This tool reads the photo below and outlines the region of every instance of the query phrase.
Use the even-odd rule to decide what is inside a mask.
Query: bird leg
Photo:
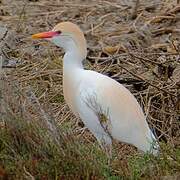
[[[99,143],[101,147],[104,151],[106,154],[108,158],[108,164],[109,164],[112,157],[112,143],[106,143],[104,140],[103,142],[99,142]]]

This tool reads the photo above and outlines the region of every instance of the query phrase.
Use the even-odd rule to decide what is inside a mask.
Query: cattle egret
[[[131,92],[122,85],[109,77],[93,71],[83,69],[82,61],[86,58],[87,52],[86,40],[83,33],[78,26],[70,22],[62,22],[55,26],[52,31],[39,33],[32,35],[32,38],[37,39],[41,38],[49,40],[59,47],[63,48],[65,52],[63,60],[63,91],[65,99],[70,108],[76,116],[80,117],[84,123],[96,138],[102,147],[107,148],[111,147],[112,142],[112,138],[133,145],[143,152],[149,152],[155,155],[158,153],[159,146],[154,135],[153,134],[148,125],[146,119],[140,106]]]

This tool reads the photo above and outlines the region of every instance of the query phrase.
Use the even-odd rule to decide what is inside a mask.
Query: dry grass
[[[93,146],[98,152],[92,155],[92,162],[100,167],[101,161],[93,160],[99,157],[99,147],[95,144],[95,140],[79,119],[75,118],[72,114],[64,101],[62,90],[62,57],[63,53],[56,47],[48,43],[40,41],[33,42],[30,37],[31,34],[41,31],[49,30],[57,23],[63,21],[71,21],[79,24],[85,33],[88,43],[88,55],[86,63],[86,68],[95,70],[111,77],[123,84],[134,93],[146,113],[149,124],[155,131],[160,141],[166,143],[162,147],[164,154],[160,160],[148,157],[136,157],[136,152],[134,148],[123,144],[114,143],[114,149],[116,157],[111,161],[110,170],[104,170],[105,175],[89,166],[89,174],[96,172],[91,176],[107,177],[109,172],[109,177],[116,175],[127,177],[144,178],[160,177],[175,174],[179,171],[177,163],[179,160],[180,130],[179,121],[180,103],[179,99],[180,75],[180,40],[179,36],[180,32],[180,5],[175,0],[155,1],[135,1],[138,3],[129,0],[120,2],[115,0],[111,1],[83,1],[79,0],[73,1],[59,0],[51,1],[15,1],[9,3],[6,1],[0,1],[1,5],[0,17],[2,24],[7,26],[15,32],[17,41],[15,47],[11,46],[5,49],[6,56],[10,59],[18,59],[20,63],[13,69],[4,71],[1,81],[1,88],[3,100],[1,103],[1,129],[3,132],[6,123],[10,122],[14,119],[18,119],[27,121],[23,127],[27,127],[27,122],[41,122],[39,126],[46,130],[47,136],[52,138],[52,142],[57,145],[60,139],[64,139],[64,135],[57,130],[57,126],[63,127],[63,134],[68,133],[65,131],[71,131],[70,136],[74,136],[76,141],[84,142],[79,145],[85,145],[84,149]],[[13,135],[8,136],[9,140],[17,134],[18,138],[24,135],[17,127],[12,123],[12,127],[7,125],[7,130],[13,128]],[[30,149],[35,146],[40,147],[35,143],[25,137],[21,143],[33,145]],[[67,154],[68,150],[60,144],[59,146],[66,152],[63,160],[68,159]],[[41,137],[36,137],[32,131],[33,141],[38,138],[45,140]],[[81,162],[81,153],[85,152],[83,150],[77,156]],[[107,159],[101,154],[103,162]],[[49,151],[45,145],[40,152],[45,149]],[[31,152],[25,148],[25,153]],[[148,165],[143,169],[144,163]],[[155,168],[150,166],[155,163]],[[62,168],[61,172],[66,172]],[[31,173],[36,177],[35,173]],[[148,175],[148,171],[152,172]]]

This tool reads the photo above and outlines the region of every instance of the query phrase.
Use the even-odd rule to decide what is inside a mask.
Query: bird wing
[[[79,86],[78,92],[77,101],[78,106],[82,108],[80,110],[80,117],[82,116],[81,113],[84,111],[83,108],[87,108],[94,112],[105,132],[116,139],[134,145],[143,151],[147,151],[150,147],[150,143],[152,143],[152,139],[156,139],[155,138],[149,128],[142,110],[140,106],[135,98],[130,91],[120,84],[114,80],[106,76],[93,71],[86,70],[83,75],[83,78]],[[87,115],[86,118],[91,123],[92,118]],[[84,104],[81,106],[78,104]]]

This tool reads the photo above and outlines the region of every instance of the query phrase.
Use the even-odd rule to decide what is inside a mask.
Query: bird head
[[[83,59],[87,58],[86,57],[87,52],[86,41],[83,33],[79,27],[77,25],[70,22],[62,22],[58,24],[51,30],[52,31],[38,33],[33,35],[32,36],[33,39],[44,39],[48,40],[52,42],[59,47],[63,48],[65,51],[66,52],[75,52]]]

